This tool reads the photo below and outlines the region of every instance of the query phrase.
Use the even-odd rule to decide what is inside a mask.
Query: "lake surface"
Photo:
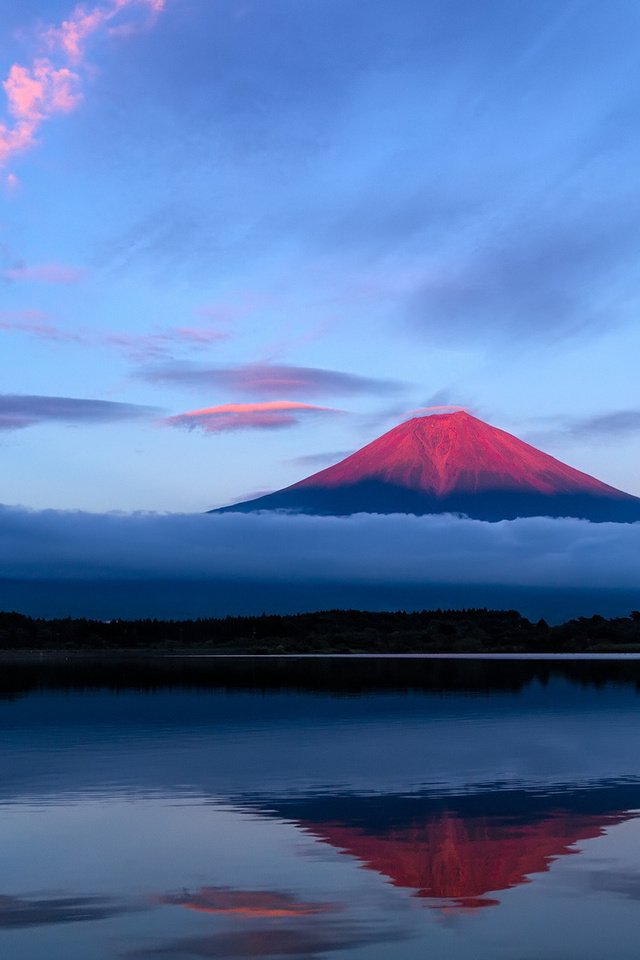
[[[638,660],[577,662],[457,660],[106,660],[3,662],[0,669],[0,956],[9,960],[76,960],[238,958],[453,960],[636,960],[640,945],[640,668]]]

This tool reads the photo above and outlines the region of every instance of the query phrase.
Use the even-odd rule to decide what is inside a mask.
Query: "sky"
[[[0,8],[0,457],[0,503],[42,510],[197,512],[285,485],[334,462],[425,407],[454,403],[615,486],[639,495],[640,243],[640,91],[637,78],[638,4],[631,0],[603,4],[584,0],[394,0],[107,0],[75,6],[67,0],[24,0]]]

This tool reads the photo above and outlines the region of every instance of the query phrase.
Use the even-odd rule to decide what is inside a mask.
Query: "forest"
[[[640,611],[633,611],[626,617],[606,619],[602,616],[580,617],[559,625],[549,625],[543,620],[532,622],[515,611],[470,609],[452,610],[373,612],[354,610],[331,610],[301,614],[172,620],[142,619],[138,620],[38,619],[14,612],[0,612],[0,650],[11,654],[35,652],[152,652],[273,655],[297,654],[508,653],[575,653],[640,652]]]

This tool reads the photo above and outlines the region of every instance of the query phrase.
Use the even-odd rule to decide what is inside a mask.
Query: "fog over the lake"
[[[97,514],[0,507],[0,577],[26,579],[206,579],[235,578],[293,582],[342,580],[355,583],[414,584],[434,582],[579,588],[636,589],[640,570],[640,524],[592,523],[578,519],[527,518],[491,523],[443,515],[358,515],[346,518],[287,515],[274,513],[206,515],[180,514]]]

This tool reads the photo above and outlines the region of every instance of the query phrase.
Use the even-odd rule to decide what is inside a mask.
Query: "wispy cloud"
[[[104,344],[122,351],[135,361],[140,362],[156,359],[166,356],[169,352],[178,348],[197,349],[227,340],[231,336],[228,332],[212,327],[197,327],[181,326],[165,328],[145,334],[123,333],[108,334],[103,339]]]
[[[0,331],[25,334],[40,339],[50,341],[61,341],[82,342],[83,338],[80,334],[64,329],[54,322],[45,312],[24,310],[25,311],[0,311]]]
[[[163,422],[169,426],[182,427],[190,430],[199,429],[207,433],[213,433],[246,429],[275,429],[293,426],[299,423],[301,417],[311,414],[338,414],[343,412],[331,408],[316,406],[300,402],[280,400],[254,403],[231,403],[187,412],[166,418]]]
[[[451,404],[441,404],[439,405],[432,405],[422,406],[409,411],[409,417],[422,416],[432,414],[436,414],[456,412],[466,410],[468,409],[464,406]]]
[[[47,28],[43,35],[50,47],[63,51],[70,63],[79,64],[84,60],[84,46],[87,39],[93,34],[106,27],[111,35],[117,34],[124,35],[141,28],[142,24],[133,20],[117,21],[124,9],[137,7],[143,9],[148,15],[146,23],[151,24],[155,21],[155,17],[164,9],[165,0],[113,0],[110,4],[95,7],[88,10],[82,5],[76,6],[69,18],[59,25]]]
[[[15,430],[49,422],[60,422],[70,424],[91,424],[110,423],[143,418],[148,418],[157,413],[154,408],[106,400],[50,396],[9,394],[0,394],[0,430]]]
[[[206,320],[218,323],[226,323],[238,321],[258,311],[273,307],[279,300],[273,292],[253,295],[241,294],[235,296],[231,302],[213,302],[197,307],[194,312]]]
[[[196,350],[226,340],[231,336],[228,332],[212,327],[181,326],[160,328],[144,333],[119,332],[105,333],[84,329],[74,329],[60,325],[46,312],[34,310],[0,310],[0,331],[15,333],[49,341],[70,342],[98,349],[106,347],[122,353],[135,362],[156,360],[180,350]]]
[[[284,462],[301,468],[310,468],[337,463],[355,451],[352,450],[340,450],[302,455],[294,458],[288,459]]]
[[[615,439],[640,432],[640,410],[628,409],[620,411],[616,411],[605,414],[577,420],[569,427],[572,434],[586,439]]]
[[[588,216],[568,215],[560,222],[556,214],[543,210],[537,216],[525,217],[494,231],[487,239],[442,261],[438,256],[424,265],[422,278],[406,295],[406,307],[412,323],[434,340],[449,341],[464,336],[475,340],[496,332],[534,339],[543,336],[558,338],[579,334],[611,316],[610,302],[620,297],[626,282],[622,265],[638,235],[636,222],[618,210],[616,219],[610,212],[592,210]]]
[[[85,47],[90,35],[103,31],[108,34],[129,33],[143,25],[136,17],[135,10],[145,12],[145,24],[152,23],[163,8],[165,0],[112,0],[89,9],[79,4],[61,24],[42,28],[36,38],[43,54],[26,66],[16,63],[12,64],[3,84],[7,100],[8,121],[0,123],[0,168],[16,155],[36,144],[38,132],[43,123],[53,116],[70,112],[76,109],[81,101],[84,76]]]
[[[80,268],[59,263],[52,262],[30,265],[21,263],[15,264],[2,270],[0,276],[6,280],[16,282],[26,282],[67,285],[76,283],[84,276],[84,271]]]
[[[603,443],[620,441],[640,434],[640,409],[625,409],[583,418],[566,418],[552,417],[543,419],[543,423],[548,424],[541,429],[532,431],[527,436],[528,442],[541,445],[558,441],[566,442],[567,438],[594,443]]]
[[[160,383],[175,383],[191,387],[208,389],[215,388],[239,394],[248,394],[275,397],[286,395],[315,397],[331,395],[386,394],[399,390],[400,384],[390,380],[370,378],[350,373],[325,369],[265,363],[256,363],[233,367],[210,367],[189,363],[175,363],[141,370],[138,375],[146,381]]]

